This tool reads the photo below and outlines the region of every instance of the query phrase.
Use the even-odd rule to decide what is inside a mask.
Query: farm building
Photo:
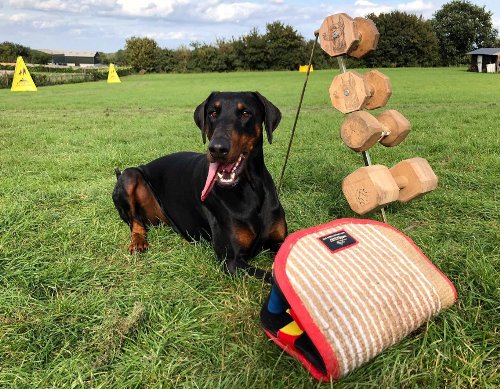
[[[99,53],[94,51],[90,52],[61,51],[50,50],[46,50],[42,49],[41,51],[45,53],[50,54],[52,57],[51,64],[62,64],[70,66],[90,67],[100,63]]]
[[[479,72],[500,72],[500,48],[482,48],[466,53],[471,56],[471,63],[468,71]]]

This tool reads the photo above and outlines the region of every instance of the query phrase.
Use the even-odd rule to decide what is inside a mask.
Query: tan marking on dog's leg
[[[131,225],[131,242],[129,248],[130,255],[136,252],[142,252],[146,251],[149,247],[147,240],[147,231],[144,225],[133,218]]]
[[[278,242],[283,242],[286,236],[286,224],[284,218],[280,218],[273,223],[269,231],[269,239]]]
[[[131,219],[130,227],[131,229],[131,242],[129,248],[129,253],[138,252],[143,252],[147,250],[149,246],[147,239],[147,231],[145,223],[155,225],[157,225],[161,222],[168,223],[158,202],[149,187],[141,176],[137,174],[134,179],[126,188],[129,200]]]
[[[235,226],[233,229],[234,236],[239,246],[247,250],[249,250],[252,246],[255,240],[256,236],[256,234],[249,228],[245,226]]]
[[[145,183],[141,182],[137,185],[135,192],[136,196],[136,200],[144,211],[146,219],[153,225],[158,225],[160,222],[167,223],[167,220],[158,202],[149,188]]]

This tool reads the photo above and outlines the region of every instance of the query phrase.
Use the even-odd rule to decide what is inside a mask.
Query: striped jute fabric
[[[393,228],[381,223],[366,222],[355,219],[343,219],[347,221],[303,236],[291,244],[285,264],[285,272],[290,286],[297,295],[324,338],[334,352],[338,365],[338,375],[342,376],[369,360],[420,326],[440,310],[454,304],[456,293],[451,283],[422,253],[409,238]],[[355,240],[350,246],[337,250],[331,250],[321,239],[338,234],[345,240],[346,236]]]

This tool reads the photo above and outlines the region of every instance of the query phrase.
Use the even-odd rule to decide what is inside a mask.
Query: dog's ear
[[[212,92],[207,98],[204,102],[197,106],[194,112],[194,120],[196,124],[200,129],[202,133],[202,137],[204,145],[206,142],[206,131],[205,127],[206,109],[206,105],[211,98],[216,92]]]
[[[266,130],[268,141],[270,143],[272,143],[273,132],[279,124],[281,119],[281,113],[279,109],[263,96],[258,92],[254,92],[254,94],[259,100],[263,105],[265,109],[265,115],[264,122]]]

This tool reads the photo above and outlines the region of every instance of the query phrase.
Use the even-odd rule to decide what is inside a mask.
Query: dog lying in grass
[[[223,263],[226,271],[233,275],[240,268],[257,277],[270,281],[271,275],[266,271],[250,266],[247,261],[264,249],[277,250],[287,234],[287,229],[284,211],[279,201],[274,183],[265,165],[263,151],[264,127],[269,143],[281,119],[280,110],[258,92],[213,92],[194,111],[194,121],[201,130],[203,142],[209,141],[207,153],[181,152],[164,156],[144,165],[125,169],[122,174],[116,168],[117,180],[112,197],[121,218],[131,227],[130,253],[148,250],[147,232],[149,227],[163,223],[168,224],[187,240],[207,239],[211,241],[217,256]]]

